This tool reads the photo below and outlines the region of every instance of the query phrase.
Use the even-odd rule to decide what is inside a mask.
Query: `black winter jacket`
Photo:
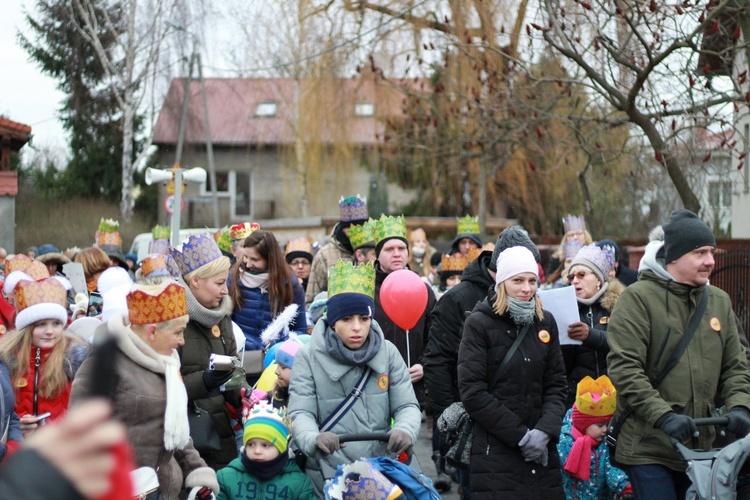
[[[511,358],[503,375],[490,394],[488,390],[489,380],[522,329],[507,315],[497,316],[487,299],[478,304],[465,323],[458,358],[458,377],[461,400],[474,422],[474,433],[470,466],[470,477],[472,500],[504,498],[525,499],[548,499],[564,497],[561,482],[560,467],[555,445],[559,435],[564,414],[567,385],[556,323],[552,315],[545,311],[543,320],[536,319],[515,354]],[[548,450],[549,461],[547,467],[525,461],[518,446],[527,431],[533,427],[550,435]]]
[[[429,285],[425,283],[428,295],[428,302],[425,310],[420,320],[409,332],[408,345],[405,331],[397,326],[387,315],[382,308],[380,301],[380,288],[388,274],[381,269],[379,263],[375,262],[376,281],[374,301],[375,307],[374,318],[381,328],[385,338],[396,346],[408,368],[407,357],[407,344],[409,349],[411,365],[418,364],[424,365],[423,356],[430,326],[429,316],[435,306],[436,300],[433,292]],[[421,407],[424,403],[425,392],[423,378],[412,385]],[[410,307],[406,303],[403,307]]]
[[[491,260],[492,252],[485,251],[464,269],[461,282],[445,293],[437,303],[431,315],[429,336],[424,357],[425,383],[436,412],[435,418],[452,403],[460,401],[457,374],[458,353],[464,322],[479,301],[485,299],[495,283],[487,268]]]

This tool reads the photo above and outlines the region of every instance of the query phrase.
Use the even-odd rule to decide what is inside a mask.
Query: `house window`
[[[231,203],[231,218],[252,216],[252,172],[244,171],[246,172],[233,172],[234,189],[232,190]]]
[[[732,191],[732,183],[724,181],[710,181],[708,185],[708,194],[710,207],[731,207]]]
[[[257,105],[255,112],[255,117],[275,117],[277,110],[277,102],[262,102]]]
[[[230,195],[229,184],[230,172],[216,172],[217,188],[217,196],[226,197]],[[201,184],[201,196],[207,196],[212,194],[211,176],[208,175],[205,183]]]
[[[370,117],[374,116],[374,103],[359,102],[355,104],[355,116],[362,117]]]

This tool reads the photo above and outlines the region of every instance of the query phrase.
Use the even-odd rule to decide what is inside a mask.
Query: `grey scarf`
[[[369,334],[365,342],[359,349],[353,350],[346,347],[339,336],[327,323],[324,335],[326,352],[335,360],[343,364],[351,366],[360,366],[365,364],[375,357],[380,350],[382,342],[381,334],[371,327]]]
[[[529,301],[522,301],[508,297],[509,313],[514,322],[518,325],[524,325],[532,322],[536,311],[536,300],[533,296]]]
[[[229,295],[225,295],[218,307],[211,309],[205,307],[200,304],[195,297],[189,287],[182,282],[186,292],[189,318],[197,322],[204,327],[211,327],[218,324],[225,316],[231,315],[232,311],[232,302]]]

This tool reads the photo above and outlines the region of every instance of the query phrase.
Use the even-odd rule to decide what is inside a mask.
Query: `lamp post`
[[[205,183],[207,174],[205,169],[198,167],[186,170],[179,167],[179,164],[175,164],[175,168],[171,170],[148,168],[145,175],[145,181],[148,186],[158,182],[163,182],[174,179],[175,190],[174,197],[174,208],[171,220],[170,230],[171,234],[170,241],[170,245],[174,246],[180,243],[181,210],[182,206],[182,185],[183,181],[197,183]]]

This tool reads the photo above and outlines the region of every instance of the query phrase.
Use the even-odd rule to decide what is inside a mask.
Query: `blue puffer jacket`
[[[241,307],[235,306],[231,319],[238,325],[245,335],[245,350],[264,350],[260,337],[261,333],[273,320],[268,292],[260,288],[249,288],[238,282],[241,293]],[[307,334],[304,291],[296,276],[292,275],[294,298],[294,302],[299,306],[294,323],[289,329],[299,334]]]
[[[3,412],[0,416],[0,435],[5,432],[6,426],[8,431],[7,438],[7,442],[14,441],[18,448],[23,441],[19,418],[15,411],[15,398],[10,373],[4,364],[0,364],[0,398],[2,398],[2,408]],[[4,459],[8,449],[6,443],[0,442],[0,462]]]

